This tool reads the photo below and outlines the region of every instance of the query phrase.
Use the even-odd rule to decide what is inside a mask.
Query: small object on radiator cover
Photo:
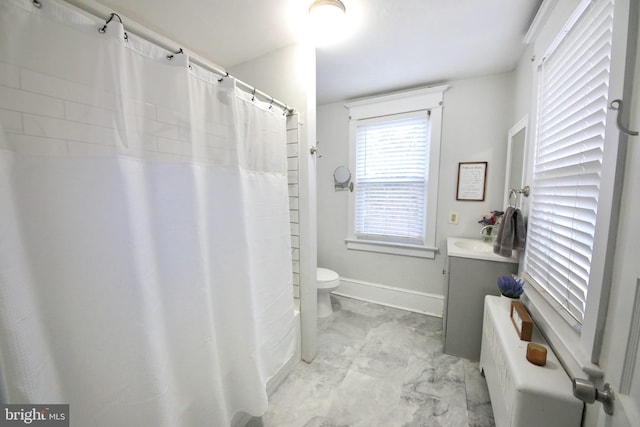
[[[535,343],[528,343],[527,348],[526,357],[528,361],[536,365],[541,366],[545,366],[547,357],[547,350],[543,345]]]
[[[485,300],[480,361],[479,366],[484,373],[491,400],[491,404],[496,427],[580,427],[584,403],[573,396],[571,380],[551,348],[537,328],[533,326],[532,341],[544,345],[547,349],[547,361],[544,368],[532,364],[525,359],[527,343],[519,339],[510,321],[505,321],[509,315],[510,307],[501,297],[486,295]]]
[[[524,307],[519,301],[512,301],[511,303],[510,316],[519,338],[523,341],[531,341],[532,334],[533,328],[533,321]]]

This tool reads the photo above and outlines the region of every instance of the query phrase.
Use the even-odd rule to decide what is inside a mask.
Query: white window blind
[[[359,121],[356,130],[356,158],[355,233],[357,238],[402,243],[423,245],[425,237],[426,203],[426,194],[430,145],[429,115],[427,111]]]
[[[524,269],[530,281],[541,288],[579,322],[583,321],[590,276],[603,157],[611,51],[611,37],[613,21],[613,5],[611,0],[596,0],[585,4],[544,59],[539,71],[539,90],[536,147],[528,228],[528,235]]]

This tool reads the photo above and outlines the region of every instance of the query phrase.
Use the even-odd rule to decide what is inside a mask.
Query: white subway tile
[[[115,94],[81,84],[65,80],[29,70],[20,70],[21,86],[24,90],[46,95],[53,97],[85,104],[115,110],[118,104]]]
[[[177,154],[183,154],[183,150],[182,146],[183,144],[176,140],[172,139],[162,138],[158,138],[158,151],[162,153]]]
[[[299,198],[297,197],[289,197],[289,208],[292,209],[299,209]]]
[[[188,113],[184,112],[176,111],[166,108],[167,107],[156,106],[157,116],[158,121],[174,125],[185,126],[189,125],[189,118],[187,117]],[[205,126],[206,129],[212,129],[216,127],[213,123],[206,123]]]
[[[142,118],[155,120],[157,116],[156,111],[156,106],[150,103],[132,99],[127,99],[124,103],[124,110],[125,114],[133,114],[137,116]]]
[[[287,157],[297,157],[298,155],[298,144],[296,143],[292,143],[294,144],[287,144]]]
[[[117,113],[115,111],[91,106],[70,101],[65,101],[65,118],[72,121],[111,128],[116,128]]]
[[[40,95],[17,89],[0,86],[0,108],[16,111],[29,113],[52,117],[64,118],[64,110],[63,101],[45,96]]]
[[[290,217],[290,222],[293,223],[299,223],[299,211],[297,210],[291,210],[289,211]]]
[[[293,273],[293,282],[294,286],[299,286],[300,282],[299,273]]]
[[[141,131],[147,134],[155,136],[177,140],[185,139],[185,132],[180,130],[182,129],[175,125],[170,124],[148,119],[143,119],[142,124]]]
[[[298,113],[286,117],[286,129],[288,130],[293,129],[297,129],[299,124],[300,118]]]
[[[9,87],[19,88],[19,70],[16,66],[2,62],[0,62],[0,85],[11,86]]]
[[[62,139],[81,142],[86,142],[96,144],[111,145],[115,145],[115,130],[64,120],[26,114],[23,116],[24,130],[25,134],[30,135]]]
[[[158,150],[158,140],[159,138],[154,136],[148,135],[140,135],[141,138],[142,136],[143,142],[143,146],[145,151],[153,151],[157,152]]]
[[[291,130],[287,130],[286,135],[287,144],[297,144],[299,140],[297,128]]]
[[[6,139],[10,149],[20,154],[38,156],[59,156],[66,155],[67,151],[66,141],[62,140],[56,139],[6,133]]]
[[[297,197],[299,194],[298,184],[290,184],[288,187],[288,192],[290,197]]]
[[[179,121],[176,112],[163,107],[157,106],[156,110],[157,114],[156,119],[161,122],[173,125],[178,125]]]
[[[288,158],[287,161],[287,170],[290,171],[294,171],[298,170],[298,158],[296,157],[292,158]]]
[[[113,155],[117,153],[117,150],[115,146],[102,145],[80,142],[68,141],[67,143],[68,151],[70,155],[81,156],[98,156]]]
[[[189,158],[193,158],[197,155],[199,160],[204,160],[208,157],[207,156],[208,153],[204,153],[201,151],[195,151],[193,145],[187,142],[181,142],[180,146],[181,152],[182,155]]]
[[[22,118],[22,114],[18,112],[8,110],[0,109],[0,123],[5,131],[15,133],[23,133]]]
[[[293,292],[294,298],[300,298],[300,289],[299,285],[294,285],[293,288]]]
[[[294,236],[299,236],[300,234],[299,228],[299,224],[295,223],[290,223],[290,227],[291,235]]]
[[[300,259],[300,252],[299,248],[292,248],[291,257],[292,255],[292,260],[297,261],[301,260]]]
[[[291,247],[298,248],[300,247],[299,236],[293,236],[292,234],[291,239]]]
[[[287,172],[288,178],[288,183],[291,184],[297,184],[298,182],[298,172],[296,171],[289,171]]]
[[[300,273],[300,262],[298,261],[293,261],[292,264],[292,269],[293,273]]]

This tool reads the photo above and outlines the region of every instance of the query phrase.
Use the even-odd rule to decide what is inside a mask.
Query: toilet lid
[[[317,281],[320,282],[328,282],[336,280],[339,278],[339,275],[334,271],[328,269],[322,268],[317,268]]]

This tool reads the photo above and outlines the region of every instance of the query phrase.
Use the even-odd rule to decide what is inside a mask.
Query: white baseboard
[[[440,295],[426,293],[367,282],[341,277],[340,280],[340,285],[336,290],[332,292],[334,294],[401,309],[437,317],[443,317],[444,301],[444,297]]]

